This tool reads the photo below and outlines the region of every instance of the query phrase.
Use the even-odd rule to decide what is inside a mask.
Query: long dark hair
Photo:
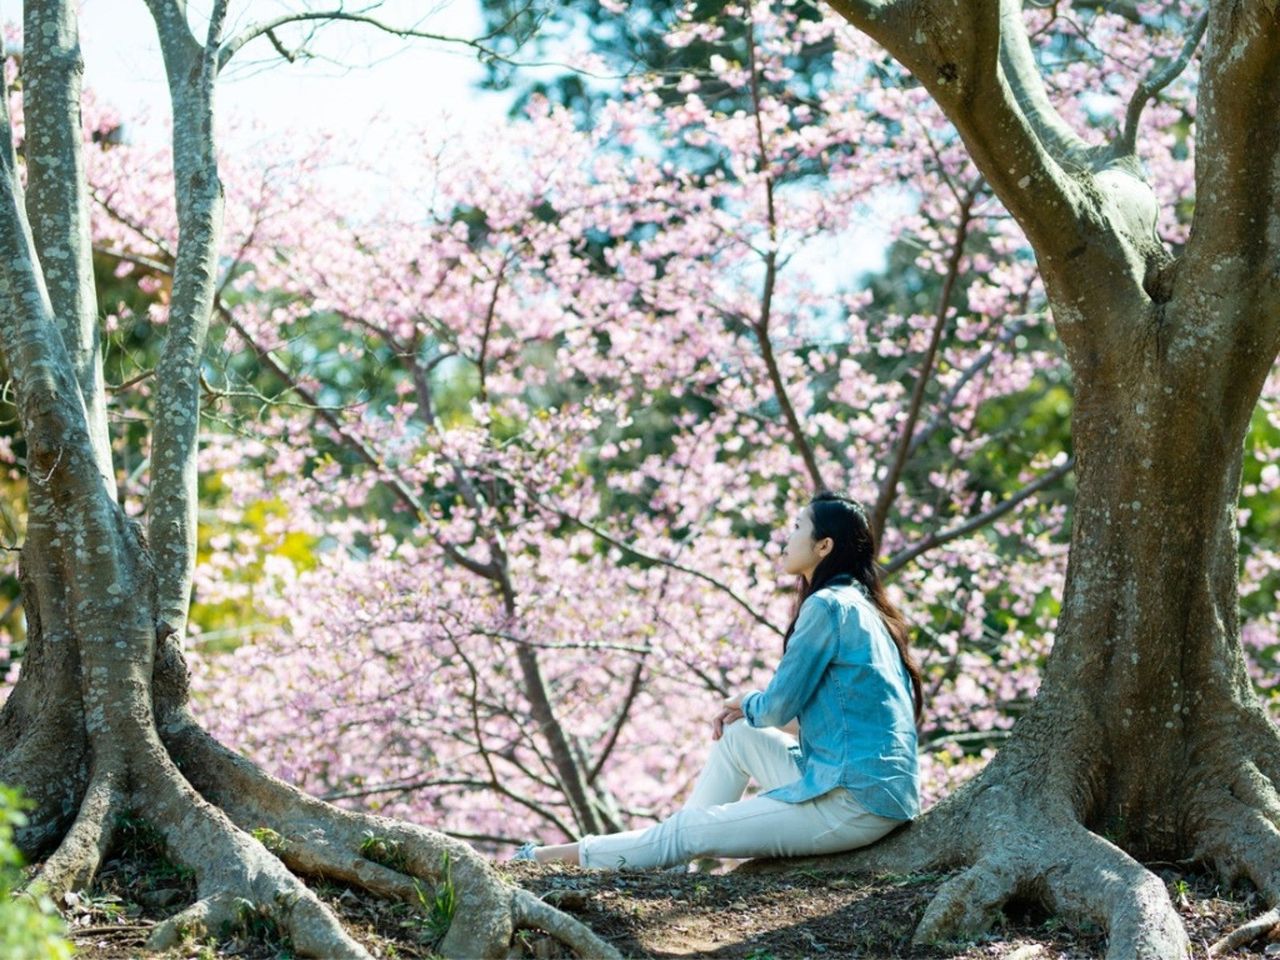
[[[918,724],[923,711],[923,687],[920,669],[910,650],[907,621],[899,609],[889,600],[876,568],[877,545],[863,506],[856,500],[827,490],[815,494],[809,505],[814,542],[830,537],[834,548],[816,567],[810,580],[800,578],[794,612],[784,636],[783,651],[793,631],[803,602],[814,593],[825,586],[854,579],[862,585],[880,614],[897,648],[911,681],[915,718]]]

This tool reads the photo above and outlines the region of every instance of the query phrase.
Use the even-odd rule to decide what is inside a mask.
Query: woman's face
[[[800,575],[809,580],[820,561],[835,547],[832,538],[826,537],[814,542],[811,512],[810,507],[805,507],[798,514],[782,554],[782,564],[783,572],[790,575]]]

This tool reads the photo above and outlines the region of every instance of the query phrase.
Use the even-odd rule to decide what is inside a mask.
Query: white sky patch
[[[473,86],[484,74],[473,49],[460,45],[400,39],[359,23],[321,24],[311,48],[320,57],[313,61],[284,62],[264,36],[241,49],[218,82],[218,116],[247,131],[255,124],[266,131],[325,130],[356,139],[375,157],[395,131],[443,125],[450,129],[475,128],[501,123],[510,103],[508,95],[480,92]],[[145,131],[133,126],[129,136],[167,136],[168,96],[154,24],[142,0],[83,0],[80,27],[86,69],[84,82],[128,121],[147,116],[166,121]],[[387,0],[376,14],[388,22],[461,38],[478,37],[484,30],[478,9],[473,0],[447,0],[426,6],[418,0]],[[227,33],[302,6],[277,0],[233,1]],[[198,32],[206,28],[209,0],[192,3],[191,23]],[[279,32],[285,45],[298,42],[309,25],[292,25]],[[20,2],[0,0],[0,17],[20,18]],[[241,145],[224,139],[224,146],[234,148]]]
[[[404,40],[355,22],[320,24],[309,47],[318,59],[291,63],[282,59],[265,36],[242,48],[219,80],[217,110],[224,131],[219,140],[224,150],[254,152],[269,158],[272,148],[287,154],[279,139],[290,134],[331,133],[357,146],[324,175],[337,190],[352,177],[386,179],[391,190],[398,169],[415,161],[409,152],[421,148],[422,137],[405,135],[429,130],[441,138],[490,138],[505,125],[512,94],[480,91],[475,85],[485,74],[473,48],[418,39]],[[154,24],[143,0],[82,0],[80,27],[86,86],[122,116],[128,139],[135,142],[165,141],[170,133],[168,92]],[[811,240],[794,260],[808,268],[825,293],[851,288],[863,272],[883,269],[889,222],[909,201],[902,193],[871,197],[860,223],[853,231]],[[460,38],[480,37],[485,29],[476,0],[386,0],[374,14],[386,22]],[[232,0],[227,35],[286,12],[338,6],[317,0]],[[212,0],[190,0],[190,19],[196,35],[203,36]],[[278,34],[287,47],[297,44],[312,25],[288,25]],[[0,20],[21,22],[21,0],[0,0]],[[524,71],[526,76],[558,74],[560,67]]]

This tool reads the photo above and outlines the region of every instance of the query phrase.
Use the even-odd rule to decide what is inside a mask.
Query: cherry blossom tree
[[[761,79],[785,77],[785,68],[766,52],[771,42],[785,48],[792,24],[771,10],[729,7],[726,16],[749,16],[759,31],[743,60],[718,64],[721,78],[759,92],[751,112],[719,115],[697,96],[697,77],[687,78],[683,106],[663,115],[695,149],[722,142],[732,169],[713,185],[715,202],[697,201],[709,185],[690,172],[678,193],[669,192],[682,171],[675,160],[601,160],[599,138],[590,153],[574,154],[575,139],[569,118],[536,112],[522,155],[529,180],[488,173],[482,155],[463,164],[477,179],[463,198],[447,197],[445,209],[478,211],[477,219],[442,222],[439,237],[456,230],[457,253],[444,256],[413,250],[407,264],[448,263],[478,257],[463,272],[462,290],[435,297],[456,282],[446,274],[406,269],[405,251],[393,239],[406,235],[401,225],[384,241],[361,229],[358,242],[344,244],[372,263],[389,254],[390,267],[352,270],[358,286],[344,293],[327,258],[307,273],[302,257],[286,257],[292,268],[274,284],[326,295],[325,307],[347,314],[380,340],[387,335],[385,320],[372,321],[358,310],[371,275],[426,284],[432,297],[408,295],[401,334],[408,337],[440,320],[434,313],[420,317],[413,304],[456,301],[465,305],[444,320],[463,327],[430,340],[451,344],[477,372],[479,405],[464,428],[444,432],[426,460],[439,472],[436,489],[456,489],[460,509],[442,517],[480,549],[484,561],[471,573],[499,585],[499,597],[515,596],[516,602],[498,609],[499,623],[522,627],[499,636],[515,649],[546,644],[542,663],[558,657],[550,687],[562,692],[547,701],[570,717],[576,701],[596,708],[560,726],[587,731],[587,760],[577,760],[591,786],[614,770],[627,787],[647,774],[658,787],[650,795],[660,803],[679,792],[681,778],[654,772],[638,740],[618,759],[616,717],[592,701],[603,690],[617,690],[607,705],[636,703],[632,692],[645,680],[643,663],[635,674],[599,669],[614,640],[646,637],[640,625],[626,626],[590,643],[593,656],[578,659],[552,640],[582,634],[577,616],[523,619],[519,597],[529,592],[560,597],[558,585],[574,583],[572,596],[589,629],[609,622],[594,615],[586,580],[611,576],[595,558],[644,560],[642,570],[673,569],[744,620],[729,627],[739,637],[751,611],[768,603],[767,570],[733,582],[732,573],[744,569],[742,540],[717,555],[709,537],[693,541],[708,555],[693,562],[671,556],[668,546],[696,523],[687,517],[652,534],[653,516],[621,510],[617,500],[602,501],[584,478],[556,476],[573,461],[557,459],[542,486],[518,482],[537,473],[528,458],[516,469],[503,466],[506,456],[528,456],[502,422],[555,421],[557,429],[527,442],[561,449],[583,438],[587,452],[616,457],[618,444],[600,441],[598,414],[623,404],[631,410],[616,415],[621,429],[653,404],[652,386],[629,402],[628,378],[647,374],[681,392],[708,396],[711,409],[679,422],[692,434],[682,441],[691,445],[704,431],[715,436],[721,452],[698,455],[679,443],[667,463],[647,465],[645,492],[670,491],[659,503],[738,518],[767,522],[772,505],[785,502],[793,476],[849,488],[876,503],[877,525],[885,532],[887,571],[907,570],[934,547],[951,545],[945,568],[912,584],[916,596],[939,595],[959,567],[967,566],[979,588],[999,581],[1002,561],[976,562],[966,551],[989,551],[990,530],[957,548],[956,541],[1000,519],[964,503],[963,485],[942,470],[930,478],[975,519],[938,530],[937,514],[920,502],[903,501],[897,486],[920,432],[928,434],[935,420],[918,409],[940,380],[944,417],[953,413],[952,387],[962,390],[991,362],[990,351],[998,347],[1013,353],[1006,388],[1018,388],[1015,342],[1027,332],[1025,312],[1043,296],[1056,309],[1057,329],[1071,365],[1077,403],[1072,440],[1077,453],[1094,452],[1094,490],[1081,490],[1071,536],[1076,549],[1057,628],[1041,614],[1041,641],[1056,640],[1043,691],[996,761],[972,782],[899,837],[862,854],[825,861],[826,866],[968,867],[945,887],[916,934],[924,941],[971,933],[991,921],[1005,898],[1024,889],[1043,889],[1050,908],[1099,922],[1110,930],[1112,955],[1164,956],[1180,950],[1186,939],[1160,883],[1134,857],[1199,855],[1211,860],[1229,877],[1247,876],[1267,892],[1272,885],[1265,858],[1272,826],[1241,808],[1230,818],[1220,814],[1230,792],[1254,798],[1264,812],[1275,807],[1267,798],[1266,750],[1274,728],[1249,687],[1237,616],[1238,594],[1258,591],[1271,575],[1265,550],[1253,555],[1241,582],[1237,570],[1240,474],[1253,475],[1245,493],[1252,497],[1277,479],[1262,467],[1269,454],[1265,443],[1245,462],[1239,449],[1249,434],[1273,416],[1275,383],[1266,381],[1274,354],[1219,350],[1211,354],[1261,364],[1245,381],[1253,392],[1235,407],[1234,433],[1199,428],[1193,416],[1220,417],[1221,399],[1181,412],[1192,419],[1176,428],[1170,397],[1202,396],[1121,359],[1145,354],[1090,338],[1118,336],[1132,321],[1122,307],[1153,318],[1134,335],[1151,335],[1159,364],[1171,364],[1166,327],[1177,315],[1177,278],[1197,262],[1196,218],[1188,201],[1196,185],[1190,164],[1195,157],[1202,176],[1217,176],[1218,165],[1205,166],[1204,128],[1194,144],[1184,131],[1195,118],[1194,93],[1215,89],[1191,64],[1203,30],[1214,23],[1186,9],[1161,17],[1142,7],[1129,16],[1098,16],[1090,44],[1113,52],[1090,64],[1061,56],[1080,25],[1053,12],[1031,14],[1032,37],[1022,25],[1022,11],[1006,8],[1003,21],[990,12],[988,47],[969,51],[991,74],[965,74],[958,60],[933,74],[902,52],[903,61],[924,86],[888,91],[834,94],[818,124],[803,123],[812,105],[771,97]],[[856,359],[831,350],[808,350],[798,330],[824,330],[823,297],[813,295],[817,280],[790,262],[794,249],[840,228],[869,182],[841,178],[851,172],[892,179],[895,125],[906,127],[935,165],[905,159],[897,173],[918,185],[926,198],[919,232],[938,242],[921,260],[945,280],[938,314],[902,318],[911,354],[924,372],[898,387],[860,379]],[[519,730],[522,710],[511,716],[509,697],[485,692],[484,674],[503,665],[491,646],[483,648],[490,660],[462,653],[473,690],[462,709],[473,712],[472,733],[442,768],[465,769],[464,753],[495,760],[488,773],[462,782],[402,776],[403,771],[385,767],[371,792],[418,796],[426,808],[448,806],[447,788],[463,785],[494,791],[514,773],[496,774],[497,767],[524,765],[530,790],[536,791],[538,756],[561,776],[572,777],[572,767],[557,768],[552,747],[532,743],[522,757],[512,730],[502,733],[503,718]],[[555,347],[566,371],[581,372],[584,384],[597,383],[580,402],[531,403],[527,387],[547,384],[537,363],[518,365],[521,375],[500,375],[505,361],[528,361],[520,350],[543,339]],[[639,131],[661,128],[661,99],[639,83],[594,136],[620,138],[632,147],[646,145]],[[593,219],[610,223],[616,242],[605,246],[606,282],[583,270],[572,244],[580,196]],[[786,192],[774,166],[844,152],[848,155],[823,167],[826,191],[807,201],[802,191]],[[532,814],[571,830],[591,829],[572,786],[544,781],[552,806]],[[953,671],[940,665],[937,674],[949,696],[971,706],[987,698],[972,692],[978,658],[956,645]],[[448,611],[422,608],[401,620],[388,599],[407,590],[403,583],[386,591],[357,588],[373,609],[389,613],[378,628],[447,621]],[[734,474],[721,469],[744,451],[771,489],[761,500],[732,503]],[[533,527],[549,500],[555,517],[592,536],[577,539],[583,558],[541,552],[564,530]],[[875,52],[842,33],[848,59],[836,59],[846,76],[860,81]],[[846,344],[866,344],[865,305],[854,294],[843,317]],[[967,345],[935,375],[937,343],[975,316],[981,326],[955,338]],[[656,593],[665,611],[679,603],[665,580],[647,585],[637,578],[603,591],[608,597],[632,590]],[[673,658],[685,678],[714,651],[691,648],[687,633],[675,633],[671,642],[691,656]],[[997,123],[974,107],[963,111],[952,84],[974,75],[992,88],[964,88],[969,103],[1007,111]],[[863,22],[896,53],[913,49],[915,34],[896,34],[877,20]],[[405,379],[417,402],[400,423],[434,407],[420,370]],[[1251,753],[1245,760],[1206,745],[1225,726],[1248,734],[1231,741]],[[1048,62],[1058,105],[1050,108],[1037,79],[1036,59]],[[1250,647],[1273,649],[1275,634],[1259,621],[1245,635]],[[498,814],[454,822],[489,837],[503,819]],[[678,622],[707,629],[717,622],[707,606],[695,606]],[[844,440],[886,455],[852,462],[840,456]],[[664,716],[696,711],[696,704],[663,692]],[[620,318],[618,327],[597,320],[598,344],[576,334],[586,318]],[[1023,230],[1036,251],[1045,294],[1023,257]],[[885,145],[875,164],[861,164],[852,144]],[[413,368],[428,367],[434,359],[402,346],[394,351]],[[306,632],[325,636],[318,622],[334,616],[322,609],[315,617],[293,618]],[[956,319],[947,302],[962,281],[969,309]],[[315,704],[297,700],[292,715],[326,724]],[[715,24],[691,20],[670,42],[716,29]],[[310,596],[333,580],[329,568],[291,597]],[[609,482],[632,494],[635,465],[623,457],[625,475]],[[969,231],[990,239],[991,251],[966,252]],[[851,392],[831,397],[831,381],[822,377],[833,362],[840,373],[835,383]],[[1213,457],[1185,459],[1207,437],[1214,440]],[[1269,915],[1226,941],[1237,942],[1270,925]],[[926,91],[935,97],[955,127],[930,114]],[[606,809],[624,790],[615,788],[587,802]],[[699,490],[681,484],[680,472],[696,464]],[[374,569],[384,569],[399,548],[387,541]],[[652,321],[683,309],[696,311],[657,329]],[[517,483],[486,500],[480,494],[501,479]],[[1215,34],[1209,28],[1204,70],[1212,73]],[[972,455],[963,435],[951,437],[953,454]],[[692,318],[706,345],[690,342],[684,320]],[[521,532],[539,533],[519,563]],[[1213,524],[1217,554],[1201,543],[1209,522]],[[707,583],[708,570],[730,571],[729,582]],[[1090,212],[1088,229],[1075,223],[1067,210]],[[1134,520],[1135,509],[1159,515],[1153,526]],[[613,162],[628,172],[621,182],[607,183]],[[1148,100],[1163,91],[1177,98],[1146,109]],[[1148,424],[1153,410],[1164,410],[1158,436]],[[1054,267],[1073,253],[1088,267]],[[1129,107],[1118,115],[1100,107],[1099,99]],[[748,422],[760,424],[767,438],[755,444]],[[656,643],[616,653],[650,656]],[[792,338],[774,342],[775,321],[783,324]],[[559,189],[580,168],[591,172],[581,181]],[[887,336],[877,343],[882,357],[896,348]],[[965,36],[959,13],[947,36]],[[882,410],[867,410],[871,396],[889,401]],[[1104,328],[1088,334],[1095,315],[1108,318]],[[683,758],[672,758],[662,770],[684,770]],[[1211,325],[1202,318],[1190,327],[1200,337]],[[1219,476],[1227,463],[1226,488],[1205,481]],[[356,761],[336,781],[369,767]],[[1179,657],[1168,656],[1169,637],[1177,637]],[[365,464],[386,469],[389,461],[369,456]],[[716,373],[702,381],[699,357]],[[726,377],[726,357],[744,366]],[[889,121],[882,130],[865,120],[877,115]],[[650,691],[663,691],[663,678],[649,678]],[[1206,502],[1206,488],[1218,490],[1222,501]],[[1057,250],[1078,234],[1088,242]],[[649,228],[638,233],[632,207]],[[483,224],[477,231],[462,232],[458,224]],[[1026,493],[1044,489],[1028,476]],[[397,422],[384,444],[405,431]],[[733,654],[749,664],[751,647]],[[1127,300],[1115,292],[1136,283]],[[1030,583],[1051,584],[1053,571]],[[364,784],[351,784],[351,795],[363,793]],[[1149,73],[1145,66],[1154,56],[1159,68]],[[1005,157],[1019,142],[1026,152]],[[1046,362],[1038,356],[1028,365],[1034,370]],[[965,397],[979,409],[982,395]],[[903,535],[919,529],[918,543]],[[772,624],[780,611],[759,618]],[[371,568],[357,567],[353,582]],[[985,203],[990,191],[1002,204]],[[385,420],[365,429],[387,429]],[[722,411],[738,418],[719,422]],[[400,469],[412,471],[412,455]],[[1034,590],[1019,600],[1029,606]],[[493,750],[484,744],[493,729]],[[1105,617],[1093,615],[1100,601]],[[1128,452],[1143,437],[1141,451]],[[1240,377],[1223,380],[1239,387]]]
[[[865,293],[833,298],[849,314],[833,327],[830,298],[812,293],[822,263],[791,263],[804,245],[846,233],[855,203],[889,184],[937,184],[924,218],[947,227],[923,261],[943,260],[977,294],[988,286],[955,251],[961,210],[979,198],[952,194],[928,150],[896,162],[859,163],[860,142],[883,139],[923,101],[909,88],[871,104],[884,119],[858,123],[853,82],[796,131],[782,133],[801,101],[760,99],[770,135],[751,116],[715,115],[690,88],[681,110],[665,111],[642,80],[606,123],[582,136],[568,113],[539,106],[525,125],[507,131],[505,149],[431,146],[417,180],[400,173],[387,207],[354,227],[316,199],[242,217],[244,268],[227,286],[227,321],[271,373],[309,406],[321,432],[286,417],[260,427],[280,465],[239,464],[230,483],[243,506],[280,496],[318,541],[343,517],[343,542],[366,556],[331,553],[313,570],[276,563],[278,596],[258,603],[290,628],[201,671],[210,721],[253,756],[276,757],[277,771],[326,794],[448,824],[453,833],[490,842],[550,828],[570,836],[663,808],[686,784],[705,745],[699,733],[707,703],[774,659],[787,603],[770,568],[778,519],[812,487],[831,482],[894,506],[888,569],[903,572],[903,598],[951,609],[958,582],[971,577],[963,633],[984,634],[982,588],[1000,583],[999,560],[975,534],[1024,507],[1027,529],[1006,532],[1027,554],[1019,608],[1048,593],[1065,553],[1046,542],[1063,520],[1061,505],[1037,523],[1034,497],[1069,471],[1070,457],[1030,465],[1006,499],[964,494],[964,469],[941,475],[959,498],[940,512],[966,515],[940,527],[925,499],[903,495],[904,469],[876,471],[908,437],[917,474],[939,457],[979,456],[987,437],[929,450],[991,392],[1018,395],[1053,358],[1049,352],[993,350],[972,331],[947,339],[948,389],[930,409],[871,365]],[[1016,635],[992,658],[974,652],[955,627],[940,626],[936,685],[934,792],[971,765],[945,765],[958,743],[997,739],[1008,718],[988,702],[1025,700],[1036,684],[1034,643]],[[734,157],[735,174],[702,182],[695,171],[628,158],[627,150],[653,131]],[[936,363],[926,347],[955,306],[934,303],[935,316],[883,317],[884,333],[909,332],[907,367]],[[999,259],[1025,295],[983,307],[983,326],[1006,318],[1026,330],[1031,269],[1009,245]],[[311,364],[305,338],[335,316],[360,348],[346,364]],[[351,394],[353,367],[373,353],[402,390],[369,403]],[[825,152],[835,158],[826,177],[769,201],[773,171],[810,164]],[[242,589],[226,576],[239,561],[224,537],[199,585],[211,597]],[[460,360],[476,374],[471,402],[461,407],[437,396]],[[760,47],[761,76],[788,53],[784,19]],[[680,721],[675,742],[649,720],[657,704]],[[210,470],[232,470],[244,447],[228,442]],[[758,249],[771,224],[781,248],[771,268]],[[132,261],[162,271],[169,256],[162,247]],[[297,663],[297,682],[282,696],[280,664]],[[991,721],[968,737],[977,703]],[[152,242],[132,233],[117,242],[138,249]],[[322,398],[345,396],[348,410],[327,409]],[[355,608],[361,625],[355,633],[340,610]],[[137,211],[115,211],[121,224],[143,219]],[[891,338],[876,345],[898,367]],[[949,574],[913,569],[926,558]],[[442,585],[415,596],[414,583]]]
[[[441,949],[460,955],[502,955],[516,926],[538,925],[594,956],[617,953],[575,921],[501,881],[470,847],[428,829],[338,809],[307,797],[216,742],[187,711],[187,673],[182,652],[196,551],[197,431],[200,418],[201,363],[218,289],[225,198],[215,147],[214,93],[218,74],[241,47],[301,19],[325,22],[350,16],[339,12],[298,14],[227,33],[228,3],[218,0],[197,35],[182,0],[150,0],[171,94],[173,209],[177,229],[161,347],[148,400],[151,423],[145,529],[120,506],[108,429],[81,115],[80,59],[75,2],[34,0],[24,5],[20,106],[10,111],[8,63],[0,109],[0,341],[13,383],[26,454],[27,516],[20,563],[28,642],[19,677],[0,714],[0,780],[21,786],[37,807],[20,844],[36,850],[56,844],[32,884],[56,897],[91,880],[126,808],[144,810],[175,860],[194,870],[199,900],[154,929],[151,944],[164,947],[189,933],[242,921],[244,909],[270,911],[302,954],[328,957],[369,956],[293,871],[336,877],[385,895],[416,900],[421,883],[455,885],[464,907],[454,918]],[[396,852],[387,865],[363,856],[368,834]],[[261,837],[284,838],[267,850]]]
[[[1061,333],[1060,279],[1042,283],[1019,195],[973,146],[976,137],[912,59],[914,78],[839,18],[759,3],[681,19],[664,41],[673,48],[736,37],[707,71],[632,76],[589,124],[534,97],[525,120],[472,143],[423,133],[374,170],[330,137],[282,155],[277,134],[263,157],[218,157],[223,223],[206,237],[203,296],[213,340],[187,370],[190,443],[203,416],[199,469],[206,533],[185,532],[197,607],[159,646],[153,699],[161,742],[199,797],[226,812],[241,834],[170,782],[248,864],[271,863],[264,885],[297,890],[286,870],[341,877],[393,896],[412,894],[405,875],[359,856],[366,829],[405,845],[412,875],[434,880],[449,849],[463,903],[447,949],[504,944],[512,923],[558,924],[491,880],[464,845],[371,816],[388,813],[490,846],[535,834],[607,830],[670,810],[702,759],[701,721],[718,694],[768,678],[789,608],[773,568],[778,523],[818,485],[848,489],[872,505],[894,596],[914,621],[932,692],[925,761],[930,799],[945,793],[1007,742],[999,760],[915,827],[852,862],[981,866],[949,886],[918,932],[930,940],[988,920],[1000,903],[979,881],[1004,873],[999,834],[960,828],[957,815],[1024,828],[991,797],[1052,805],[1070,770],[1087,769],[1095,806],[1078,817],[1142,856],[1163,833],[1129,816],[1126,769],[1094,766],[1068,742],[1019,793],[1035,730],[1068,728],[1089,744],[1110,744],[1105,710],[1081,722],[1078,684],[1054,680],[1010,739],[1059,630],[1072,630],[1052,662],[1088,647],[1074,573],[1062,608],[1068,529],[1079,542],[1104,499],[1073,518],[1062,488],[1077,463],[1062,439],[1060,405],[1098,380],[1079,372],[1080,326]],[[1098,147],[1126,136],[1125,171],[1141,159],[1160,202],[1150,228],[1174,254],[1186,256],[1197,68],[1182,62],[1184,17],[1128,8],[1082,19],[1053,10],[1027,14],[1029,50],[1042,63],[1061,118]],[[156,415],[158,431],[137,451],[107,428],[122,519],[157,516],[158,462],[166,462],[157,412],[174,375],[115,346],[126,331],[190,331],[183,209],[170,201],[182,146],[155,152],[99,137],[83,158],[92,250],[147,306],[105,304],[111,416]],[[41,606],[6,713],[2,781],[42,747],[29,716],[56,677]],[[850,276],[833,285],[864,215],[887,195],[908,198],[886,226],[895,250],[912,250],[877,290]],[[1272,554],[1255,550],[1238,585],[1256,607],[1244,638],[1260,661],[1276,646]],[[1276,384],[1266,383],[1246,475],[1258,535],[1279,476],[1266,473]],[[1115,895],[1160,918],[1162,891],[1118,848],[1095,836],[1077,850],[1085,867],[1109,855],[1135,885]],[[56,844],[78,803],[36,783],[44,811],[28,844]],[[817,97],[787,66],[810,44],[832,49],[833,76]],[[1118,912],[1112,950],[1161,950],[1178,937],[1168,924],[1133,938]],[[1108,107],[1144,80],[1165,97],[1120,126]],[[227,651],[211,620],[220,605],[262,622]],[[66,840],[44,870],[74,886],[90,874]],[[343,805],[328,808],[260,772],[202,731],[207,730],[291,782]],[[1050,906],[1108,920],[1112,913],[1058,885]],[[110,824],[88,805],[78,834],[105,850]],[[27,453],[33,517],[40,502],[39,462]],[[287,56],[303,50],[280,23],[270,33]],[[333,189],[337,164],[367,173]],[[1173,63],[1166,76],[1144,76],[1153,55]],[[1134,178],[1111,171],[1099,177],[1108,190]],[[201,873],[203,897],[226,876]],[[1129,719],[1155,743],[1169,734]],[[195,667],[189,708],[183,661]],[[81,722],[72,690],[67,730]],[[1038,99],[1016,109],[1047,117]]]
[[[1188,940],[1162,883],[1135,858],[1204,858],[1229,878],[1245,875],[1273,905],[1279,900],[1280,836],[1276,826],[1277,732],[1250,685],[1241,646],[1237,554],[1243,442],[1277,353],[1277,119],[1280,113],[1280,15],[1274,3],[1211,3],[1185,20],[1185,45],[1131,84],[1126,110],[1107,140],[1094,140],[1055,107],[1032,53],[1020,2],[835,2],[831,6],[911,70],[954,124],[979,171],[1028,236],[1075,382],[1072,443],[1077,459],[1072,545],[1055,641],[1036,703],[991,765],[907,832],[844,865],[968,866],[944,885],[917,929],[918,940],[945,939],[984,930],[1007,897],[1034,889],[1056,910],[1094,919],[1108,930],[1110,957],[1171,957],[1186,953]],[[1195,137],[1194,212],[1186,240],[1172,245],[1158,230],[1167,210],[1136,161],[1143,108],[1190,61],[1203,35]],[[1214,949],[1257,934],[1277,919],[1270,913]]]

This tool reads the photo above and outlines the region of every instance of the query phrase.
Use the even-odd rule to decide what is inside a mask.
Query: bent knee
[[[750,735],[758,729],[751,726],[745,717],[741,717],[724,726],[721,739],[725,739],[732,738],[737,739]]]

